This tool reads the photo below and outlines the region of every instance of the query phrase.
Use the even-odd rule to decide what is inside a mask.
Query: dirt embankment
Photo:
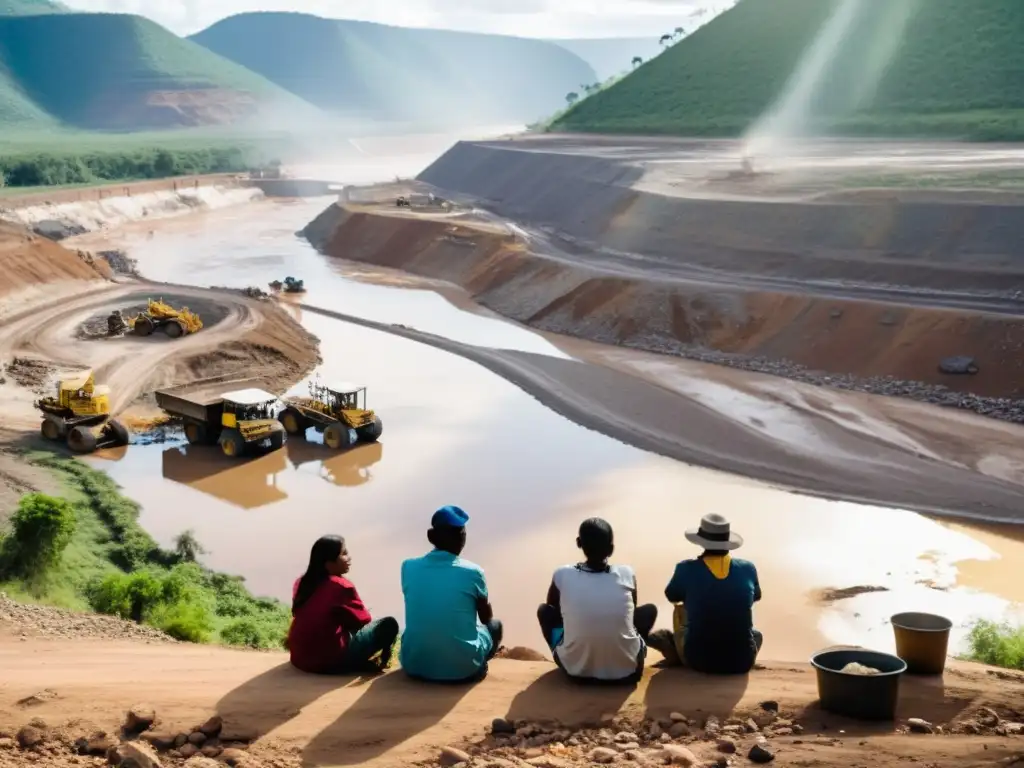
[[[972,402],[956,393],[1009,398],[1024,397],[1024,318],[820,297],[810,294],[708,286],[696,281],[668,281],[642,274],[612,276],[597,266],[589,266],[584,255],[575,260],[535,256],[519,236],[467,220],[392,215],[382,208],[375,212],[351,210],[333,204],[304,230],[314,245],[329,255],[381,265],[451,282],[466,289],[481,305],[536,328],[597,341],[686,356],[824,383],[973,408],[982,412],[996,405]],[[939,364],[946,356],[971,355],[980,369],[975,376],[941,374]],[[861,380],[873,377],[893,377],[860,386],[851,376]],[[947,393],[908,382],[947,386]],[[802,376],[801,368],[834,375]]]
[[[896,723],[860,723],[829,715],[818,708],[814,672],[806,665],[764,664],[745,677],[708,677],[677,670],[649,669],[637,688],[594,688],[569,685],[550,662],[493,661],[488,679],[472,687],[423,686],[395,672],[370,680],[304,675],[289,667],[286,654],[245,652],[182,644],[5,638],[0,623],[0,664],[5,669],[3,700],[0,707],[0,764],[56,766],[97,764],[109,747],[130,741],[168,765],[181,765],[185,754],[192,755],[189,766],[211,765],[202,758],[244,767],[456,765],[472,768],[572,768],[602,764],[648,768],[669,763],[682,766],[753,765],[773,754],[775,765],[872,766],[891,768],[908,764],[974,766],[1013,765],[1022,751],[1019,675],[971,665],[950,665],[942,681],[903,678]],[[113,765],[121,764],[124,747],[111,753]]]
[[[0,220],[0,272],[4,276],[0,283],[0,296],[12,293],[31,286],[73,280],[93,280],[110,279],[112,272],[106,262],[79,251],[69,250],[16,224]]]
[[[534,146],[531,142],[458,143],[417,177],[425,183],[484,202],[488,209],[519,222],[549,227],[570,237],[613,250],[644,254],[664,261],[668,265],[696,265],[715,270],[800,281],[825,280],[900,285],[951,291],[976,290],[1005,291],[1024,284],[1024,261],[1018,244],[1024,241],[1024,217],[1019,196],[984,200],[974,193],[893,190],[837,194],[796,201],[701,197],[707,180],[686,176],[687,163],[674,163],[670,152],[646,159],[627,139],[614,148],[573,147],[568,151]],[[736,191],[756,196],[756,189]]]

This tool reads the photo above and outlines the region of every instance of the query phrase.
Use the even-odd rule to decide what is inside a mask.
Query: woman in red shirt
[[[292,621],[288,637],[288,646],[292,665],[305,672],[321,674],[347,674],[365,672],[381,672],[389,666],[399,630],[397,621],[391,617],[373,620],[354,586],[345,576],[350,570],[352,560],[341,536],[323,536],[312,547],[307,571],[295,583],[293,591]]]

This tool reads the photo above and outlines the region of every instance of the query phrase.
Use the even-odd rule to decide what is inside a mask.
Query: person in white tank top
[[[613,532],[610,524],[599,518],[585,520],[580,527],[576,545],[584,552],[585,562],[561,567],[555,571],[546,602],[538,608],[538,617],[545,640],[552,651],[556,664],[572,678],[581,681],[630,683],[639,680],[646,656],[647,638],[656,623],[657,607],[652,604],[638,607],[636,577],[631,566],[608,564],[614,549]]]

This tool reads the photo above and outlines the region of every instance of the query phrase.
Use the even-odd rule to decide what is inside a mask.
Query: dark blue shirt
[[[716,577],[702,560],[698,558],[681,562],[677,565],[672,578],[665,591],[666,598],[673,603],[683,603],[687,612],[683,644],[686,664],[697,671],[718,674],[744,674],[753,667],[758,651],[753,634],[752,605],[762,597],[756,569],[750,561],[731,559],[728,575],[723,579]]]

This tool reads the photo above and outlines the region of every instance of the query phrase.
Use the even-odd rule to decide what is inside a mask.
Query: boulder
[[[108,763],[119,768],[161,768],[161,764],[155,752],[146,744],[134,742],[127,742],[118,745],[110,750],[107,755]]]
[[[16,739],[19,746],[24,749],[30,749],[35,748],[42,744],[46,738],[46,734],[43,729],[32,725],[28,725],[23,727],[17,732]]]
[[[973,375],[979,373],[979,368],[974,358],[967,356],[954,356],[943,359],[938,366],[941,373],[955,375]]]
[[[124,730],[128,733],[133,734],[137,734],[147,730],[153,725],[156,719],[156,714],[154,708],[145,704],[137,704],[129,709],[126,715],[124,726]]]

